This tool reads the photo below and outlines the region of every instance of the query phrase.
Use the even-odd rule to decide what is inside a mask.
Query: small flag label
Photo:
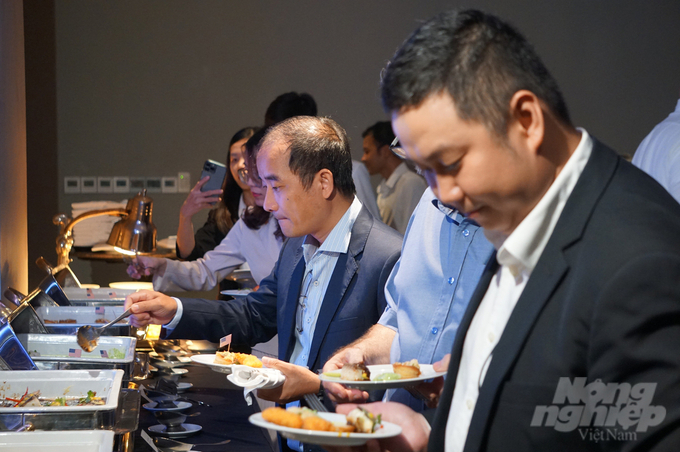
[[[100,315],[104,315],[105,313],[105,307],[99,306],[95,308],[95,314]]]
[[[233,334],[230,334],[226,336],[221,338],[219,343],[219,347],[221,348],[226,346],[230,344],[231,343],[232,335]]]
[[[95,298],[94,297],[94,294],[91,288],[87,288],[86,291],[86,298],[91,299]]]
[[[107,359],[108,359],[109,355],[108,357],[108,352],[105,350],[100,350],[100,354],[102,358]]]
[[[114,291],[110,291],[108,294],[109,298],[114,299],[112,298],[116,298],[116,292]]]
[[[80,349],[69,348],[69,357],[80,358],[82,350]]]

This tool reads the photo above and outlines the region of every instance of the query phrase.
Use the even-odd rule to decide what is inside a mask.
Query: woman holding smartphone
[[[197,260],[184,262],[167,259],[139,256],[128,268],[128,274],[135,279],[145,276],[153,275],[154,290],[161,291],[192,290],[210,290],[227,275],[244,263],[248,263],[254,280],[258,283],[271,272],[278,257],[284,237],[275,218],[262,208],[266,190],[257,172],[256,157],[259,143],[267,130],[262,129],[254,134],[246,143],[246,153],[245,166],[237,174],[242,182],[247,183],[256,205],[247,208],[242,217],[236,223],[219,245]]]
[[[227,164],[229,168],[221,189],[206,191],[200,189],[208,182],[209,178],[205,177],[200,180],[191,191],[181,207],[176,249],[177,256],[183,259],[192,260],[200,258],[207,252],[215,248],[225,237],[247,207],[255,205],[255,201],[248,185],[241,181],[238,176],[238,170],[244,167],[243,148],[246,142],[259,128],[247,127],[238,131],[230,140],[227,157]],[[195,233],[192,221],[193,215],[206,208],[212,208],[205,224]]]

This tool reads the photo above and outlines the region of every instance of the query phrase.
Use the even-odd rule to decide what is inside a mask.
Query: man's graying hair
[[[347,199],[352,199],[356,191],[352,176],[352,162],[348,138],[344,129],[337,123],[329,118],[305,116],[298,116],[286,120],[271,127],[268,131],[261,143],[260,148],[268,147],[274,142],[285,143],[290,151],[289,166],[292,173],[299,177],[304,188],[309,190],[316,174],[323,169],[327,169],[333,174],[334,184],[339,193]]]
[[[509,104],[512,97],[517,91],[524,89],[533,92],[565,125],[571,125],[569,114],[558,86],[532,47],[520,33],[511,26],[494,16],[476,10],[452,11],[439,14],[418,28],[399,48],[385,69],[382,80],[382,100],[385,110],[391,113],[418,106],[430,95],[446,92],[453,98],[460,119],[478,121],[486,126],[489,131],[500,137],[506,137],[509,117]]]

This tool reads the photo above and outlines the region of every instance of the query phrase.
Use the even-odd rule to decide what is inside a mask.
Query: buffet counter
[[[189,414],[200,413],[187,419],[187,423],[199,425],[203,428],[194,435],[183,438],[173,438],[186,443],[198,444],[193,448],[205,452],[230,450],[230,452],[269,451],[274,450],[266,431],[251,424],[247,419],[250,415],[259,411],[256,401],[249,407],[243,397],[243,390],[232,385],[226,378],[225,374],[217,373],[204,366],[193,364],[182,368],[189,370],[179,381],[183,383],[191,383],[194,385],[181,396],[205,403],[202,405],[194,404]],[[142,431],[158,423],[151,411],[140,408],[139,427],[135,434],[134,451],[138,452],[153,451],[141,437]],[[155,385],[154,379],[138,382],[146,386]],[[228,444],[209,446],[204,444],[218,443],[230,439]],[[142,405],[147,402],[142,399]]]

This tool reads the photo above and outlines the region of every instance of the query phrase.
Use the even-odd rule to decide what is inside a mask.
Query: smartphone
[[[219,162],[209,159],[204,164],[200,179],[201,181],[206,176],[210,176],[210,178],[205,185],[200,188],[203,192],[212,190],[221,189],[227,170],[225,165]]]

